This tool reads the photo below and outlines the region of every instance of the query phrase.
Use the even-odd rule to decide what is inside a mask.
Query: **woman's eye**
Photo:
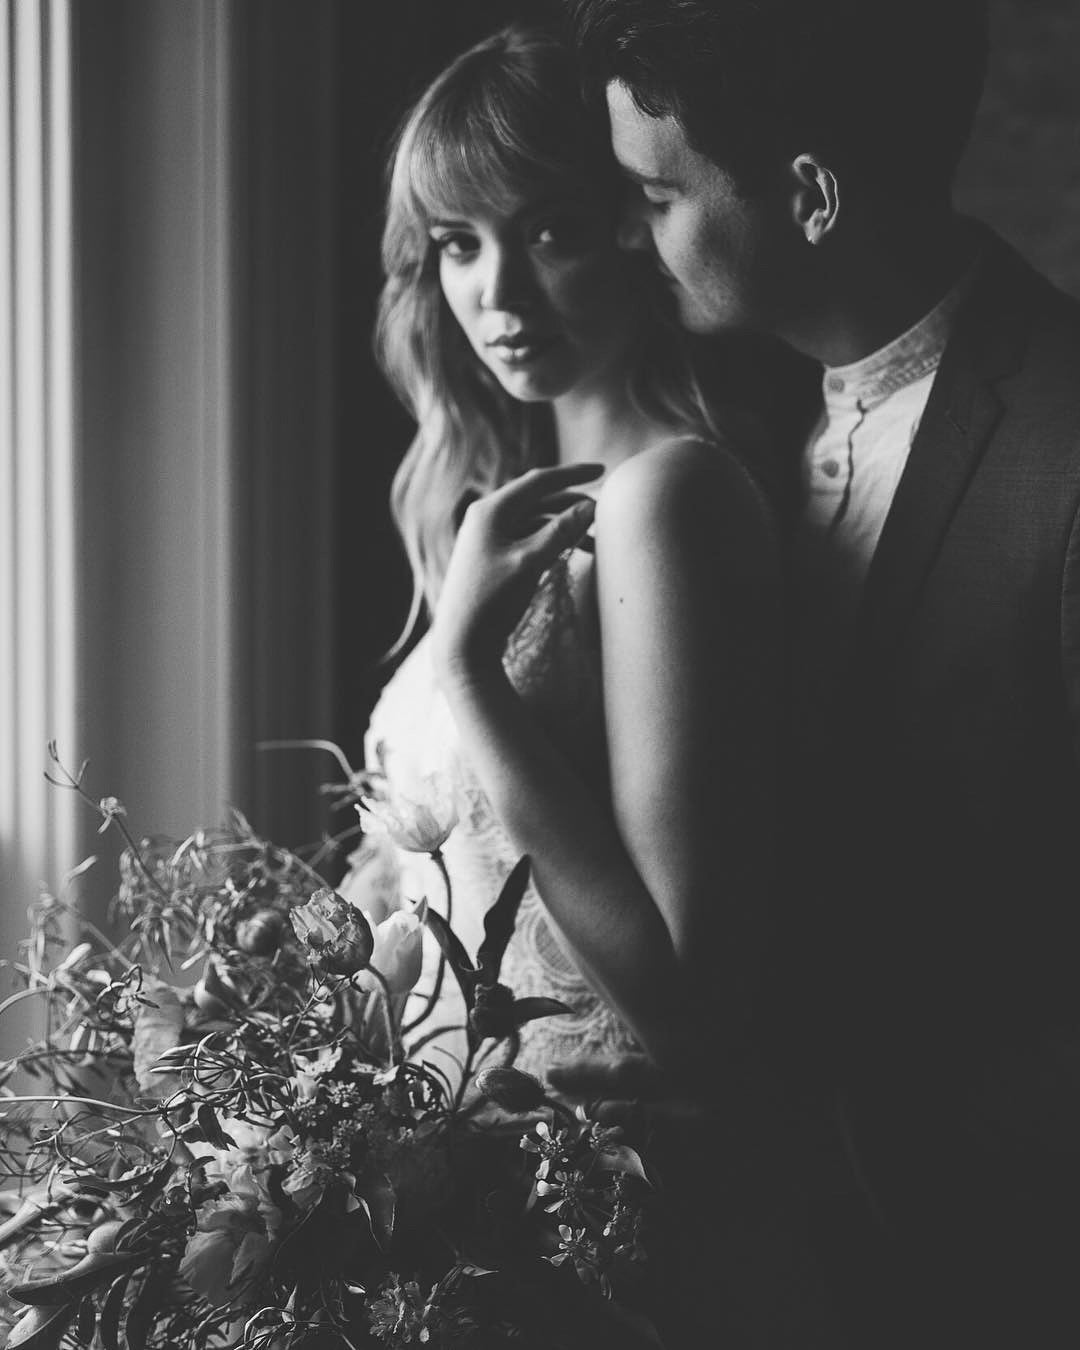
[[[464,232],[455,232],[431,236],[433,246],[440,256],[456,260],[463,260],[475,252],[478,246],[475,237]]]
[[[650,196],[646,191],[643,195],[648,209],[652,214],[662,214],[667,211],[671,204],[670,200],[665,198]]]

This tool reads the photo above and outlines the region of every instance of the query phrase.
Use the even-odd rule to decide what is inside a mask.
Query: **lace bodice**
[[[409,782],[437,770],[456,775],[461,819],[442,850],[453,887],[453,927],[472,956],[482,940],[484,916],[518,857],[463,755],[449,710],[435,686],[426,637],[409,655],[387,685],[373,713],[367,740],[368,763],[380,754],[390,777]],[[593,557],[574,549],[564,554],[541,580],[531,606],[509,641],[503,664],[515,688],[583,776],[602,790],[607,776]],[[533,1022],[523,1028],[518,1066],[542,1076],[549,1063],[585,1055],[615,1055],[636,1048],[628,1030],[584,980],[532,884],[528,886],[500,976],[518,997],[545,995],[563,1000],[574,1012]],[[406,892],[423,893],[441,910],[442,890],[433,863],[414,855],[404,857]],[[430,1026],[462,1026],[465,1011],[453,980],[448,978]],[[431,940],[417,994],[430,990],[437,961],[437,949]],[[439,1039],[443,1051],[461,1056],[464,1036],[449,1031]]]

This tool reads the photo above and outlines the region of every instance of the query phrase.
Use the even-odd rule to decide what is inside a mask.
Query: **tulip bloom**
[[[416,913],[396,911],[374,927],[374,947],[369,965],[383,976],[391,995],[407,995],[415,985],[421,974],[423,958],[423,925],[421,917]],[[358,986],[374,989],[377,982],[366,972],[357,981]]]

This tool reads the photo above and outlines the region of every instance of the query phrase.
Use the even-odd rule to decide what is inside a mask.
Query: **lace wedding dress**
[[[519,856],[501,826],[461,750],[448,707],[435,686],[427,638],[421,640],[388,682],[372,715],[366,743],[367,764],[381,760],[388,776],[405,790],[430,773],[452,774],[457,782],[460,819],[443,850],[453,892],[452,926],[473,958],[482,939],[484,916]],[[597,791],[608,790],[593,557],[576,548],[563,554],[541,579],[529,609],[509,641],[503,663],[514,686],[539,722]],[[519,997],[544,995],[559,999],[574,1011],[528,1023],[522,1030],[517,1066],[541,1076],[549,1064],[582,1056],[615,1056],[635,1049],[635,1041],[617,1016],[586,982],[532,884],[528,886],[502,967],[501,980]],[[421,1030],[445,1029],[422,1053],[463,1056],[465,1009],[456,982],[448,971],[437,1007]],[[442,888],[433,862],[415,855],[399,854],[406,895],[425,894],[436,908],[443,910]],[[439,955],[431,934],[425,934],[424,971],[406,1013],[406,1023],[432,988]]]

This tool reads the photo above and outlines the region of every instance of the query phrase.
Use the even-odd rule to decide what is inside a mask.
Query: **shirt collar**
[[[864,410],[882,402],[895,392],[933,372],[939,364],[957,311],[973,281],[981,260],[977,260],[941,300],[925,315],[907,330],[878,350],[855,362],[842,366],[824,368],[823,388],[827,411],[860,406]]]

